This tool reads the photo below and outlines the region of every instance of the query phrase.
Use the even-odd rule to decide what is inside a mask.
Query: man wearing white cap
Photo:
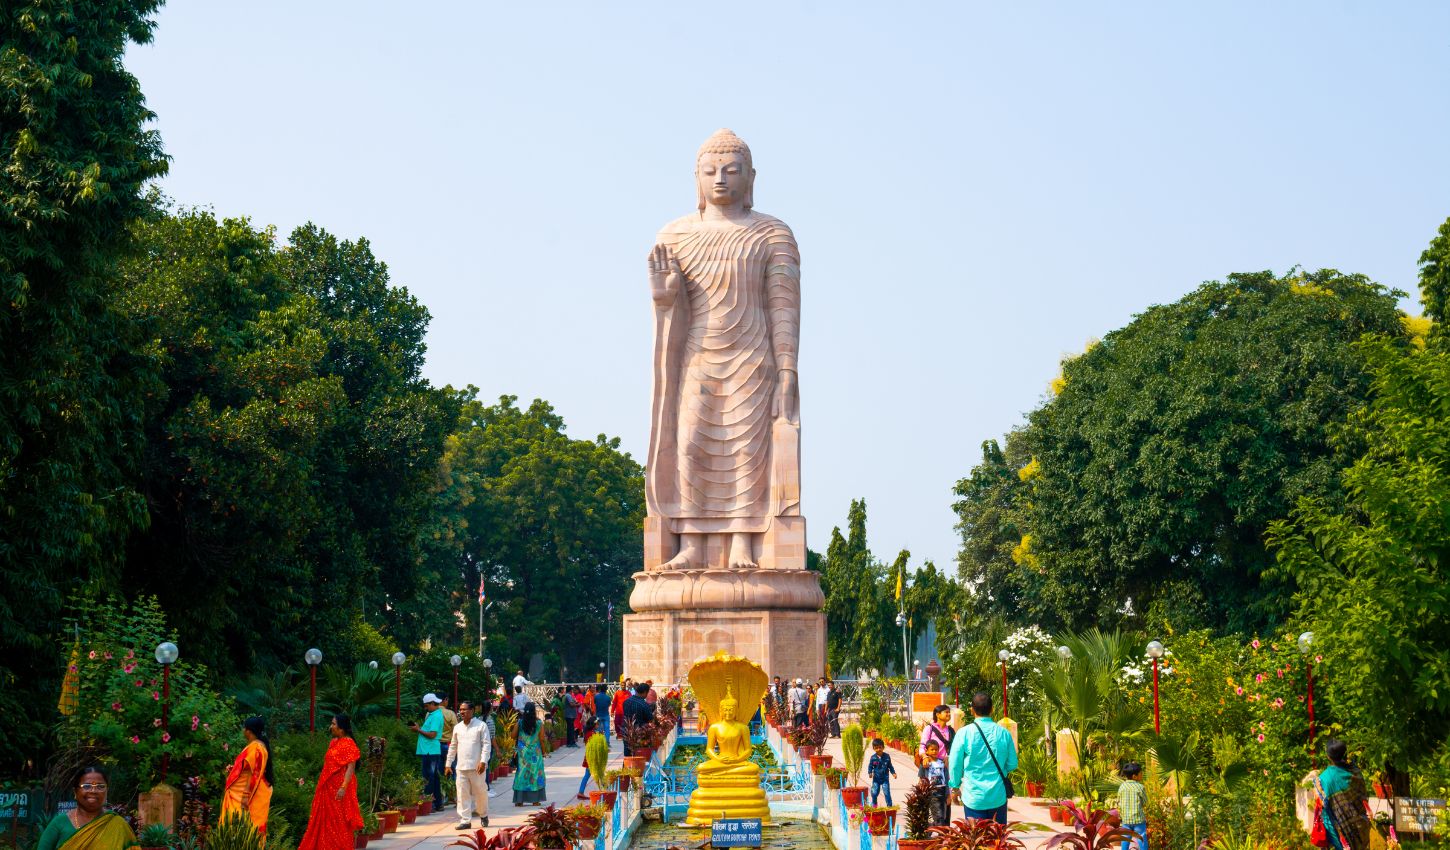
[[[443,806],[440,778],[442,768],[441,741],[441,734],[445,720],[443,714],[439,707],[440,699],[436,694],[430,692],[422,698],[425,711],[424,723],[420,726],[415,720],[409,725],[419,736],[415,752],[420,758],[425,793],[431,795],[435,810],[441,810]]]
[[[796,678],[788,694],[788,700],[792,714],[792,720],[793,726],[802,726],[808,724],[808,694],[805,688],[803,679]]]

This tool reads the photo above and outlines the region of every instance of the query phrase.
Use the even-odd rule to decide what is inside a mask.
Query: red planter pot
[[[870,788],[863,786],[851,786],[840,789],[844,804],[849,808],[860,808],[864,803],[865,796]]]
[[[420,801],[418,809],[418,816],[425,816],[432,813],[433,800],[426,800]]]
[[[405,807],[401,809],[402,819],[402,824],[414,824],[418,815],[418,806],[412,806],[410,807]]]
[[[369,838],[366,834],[359,831],[355,835],[355,846],[356,850],[364,850],[369,842]]]
[[[379,812],[380,827],[383,833],[391,833],[396,831],[401,819],[401,811],[389,810],[387,811]]]
[[[832,767],[833,757],[827,753],[809,756],[812,774],[820,774],[824,768]]]
[[[602,805],[609,809],[613,809],[616,802],[617,792],[613,791],[601,791],[595,790],[589,792],[590,805]]]
[[[633,777],[630,775],[621,775],[616,780],[617,786],[617,790],[622,791],[627,791],[630,789]]]
[[[623,761],[624,767],[635,770],[641,771],[641,776],[647,760],[645,757],[639,755],[623,756]]]
[[[816,749],[813,745],[806,744],[796,747],[796,751],[798,756],[803,759],[810,759],[815,755]]]
[[[883,836],[890,835],[894,827],[896,812],[895,808],[886,810],[870,811],[864,813],[867,828],[869,833],[874,836]]]
[[[937,846],[941,843],[940,839],[906,839],[898,839],[897,844],[899,850],[929,850]]]
[[[1044,783],[1034,782],[1026,781],[1027,796],[1037,798],[1042,797],[1045,791],[1045,787]]]
[[[601,823],[598,819],[580,819],[576,821],[577,835],[580,840],[592,840],[598,837],[600,831]]]

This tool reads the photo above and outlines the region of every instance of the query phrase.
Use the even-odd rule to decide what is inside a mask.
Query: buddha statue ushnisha
[[[697,210],[662,227],[649,257],[649,278],[656,319],[653,405],[646,482],[647,510],[668,532],[673,550],[664,552],[663,569],[701,570],[713,565],[735,570],[761,567],[762,538],[781,517],[799,517],[799,407],[797,375],[800,305],[800,256],[792,231],[780,220],[753,210],[754,171],[750,148],[731,131],[723,129],[710,136],[696,155]]]
[[[769,805],[761,780],[761,768],[752,760],[753,745],[748,724],[739,718],[754,715],[765,693],[767,679],[762,667],[745,658],[721,651],[696,661],[688,676],[702,712],[713,721],[708,726],[704,751],[705,760],[696,767],[697,788],[691,795],[686,821],[690,825],[707,825],[717,818],[761,818],[764,822],[770,819]]]

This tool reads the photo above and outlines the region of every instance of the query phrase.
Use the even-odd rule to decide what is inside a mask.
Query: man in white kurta
[[[457,808],[460,820],[456,828],[460,830],[471,829],[475,812],[481,820],[481,826],[488,827],[488,809],[487,766],[491,753],[491,737],[488,724],[475,715],[473,703],[465,700],[459,704],[459,721],[453,729],[452,744],[449,749],[445,773],[454,776],[456,767],[456,786]]]

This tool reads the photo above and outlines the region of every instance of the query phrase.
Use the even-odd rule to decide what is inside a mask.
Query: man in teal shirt
[[[973,721],[955,734],[951,750],[949,776],[957,781],[966,818],[995,820],[1003,825],[1007,822],[1007,796],[1004,777],[1017,768],[1017,752],[1011,733],[991,720],[992,698],[984,692],[977,692],[972,699]]]
[[[415,722],[409,725],[419,735],[415,751],[420,758],[426,793],[431,795],[435,810],[441,811],[444,804],[441,792],[441,779],[442,757],[441,736],[444,726],[444,716],[439,706],[440,700],[435,694],[429,693],[422,698],[426,714],[422,726]]]

